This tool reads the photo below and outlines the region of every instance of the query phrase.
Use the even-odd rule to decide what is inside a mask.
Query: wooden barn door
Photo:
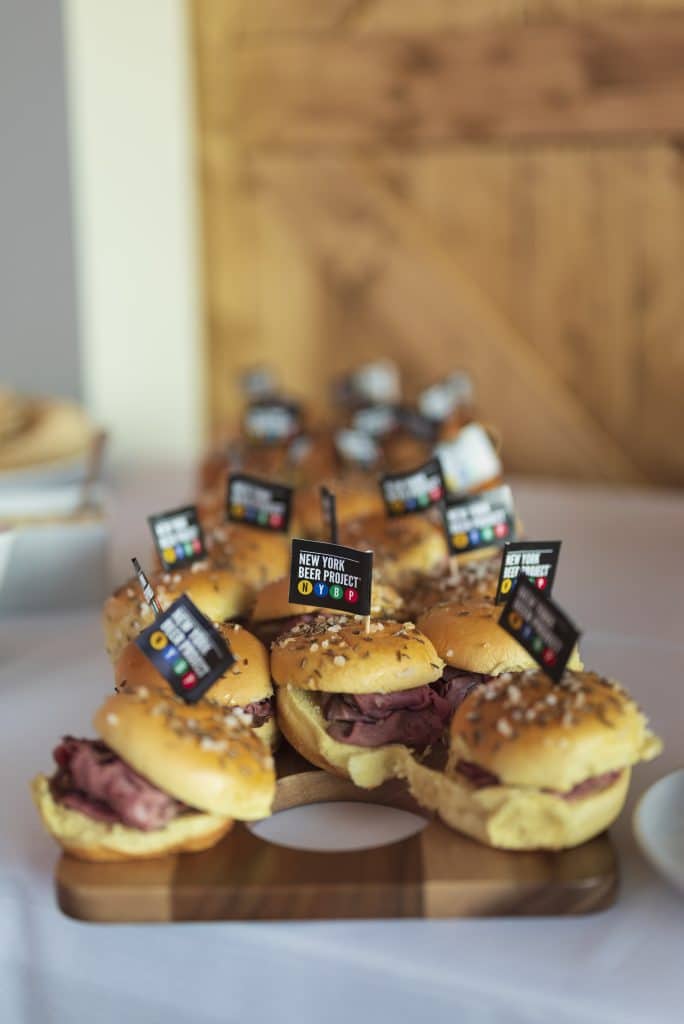
[[[327,405],[320,380],[374,354],[392,354],[413,389],[460,365],[472,370],[484,412],[503,432],[507,465],[516,470],[615,481],[684,482],[684,343],[684,159],[678,140],[684,128],[684,3],[546,0],[193,0],[211,423],[216,431],[236,407],[235,371],[258,360],[277,363],[287,388]]]

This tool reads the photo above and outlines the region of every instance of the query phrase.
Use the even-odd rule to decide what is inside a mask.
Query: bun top
[[[413,624],[390,620],[370,622],[370,634],[365,633],[362,617],[334,616],[320,616],[312,622],[297,626],[276,640],[272,646],[271,670],[276,683],[306,690],[342,693],[386,693],[414,688],[434,681],[442,675],[444,666],[429,640],[418,631]]]
[[[104,741],[129,765],[159,788],[194,808],[226,817],[247,820],[257,819],[269,815],[275,789],[274,761],[262,741],[231,711],[202,703],[192,706],[187,705],[172,693],[137,684],[110,697],[96,713],[92,723]]]
[[[200,611],[213,621],[221,622],[241,615],[249,605],[252,591],[242,580],[231,571],[212,567],[206,562],[198,562],[186,569],[173,571],[158,571],[150,576],[150,581],[157,595],[162,609],[167,609],[181,594],[187,594]],[[154,621],[154,615],[143,597],[137,578],[133,577],[115,591],[106,601],[104,607],[104,619],[110,628],[115,628],[118,622],[125,629],[130,620],[137,634]]]
[[[432,607],[418,618],[417,625],[429,637],[438,653],[449,665],[466,671],[490,675],[499,675],[504,672],[517,672],[538,667],[537,663],[517,641],[498,625],[503,607],[495,605],[491,599],[475,598],[465,601],[446,601]],[[568,662],[568,669],[579,669],[583,667],[576,649]]]
[[[352,520],[340,528],[340,543],[362,550],[372,550],[374,554],[374,567],[380,570],[387,581],[398,585],[409,576],[432,571],[445,562],[448,553],[443,531],[423,515],[413,515],[391,518],[383,514],[364,517]]]
[[[494,600],[501,566],[501,552],[497,550],[495,554],[473,561],[458,562],[456,571],[450,571],[448,575],[441,573],[435,573],[423,576],[417,579],[406,595],[407,609],[411,617],[418,616],[435,605],[448,601],[461,604],[474,598]]]
[[[266,585],[258,594],[251,615],[252,622],[263,622],[276,619],[321,612],[320,607],[289,603],[289,577],[283,577]],[[371,614],[379,617],[395,615],[401,611],[403,604],[401,597],[394,587],[376,580],[374,575],[371,597]]]
[[[504,784],[549,789],[566,792],[590,777],[617,770],[656,756],[663,744],[647,729],[647,722],[637,705],[618,684],[591,672],[566,672],[560,684],[556,684],[539,670],[520,673],[506,673],[470,692],[452,718],[449,769],[460,759],[476,763],[499,777]]]
[[[203,700],[223,706],[240,707],[272,696],[273,692],[267,651],[258,639],[237,623],[216,624],[218,629],[229,645],[237,661],[206,693]],[[141,650],[135,642],[131,642],[124,649],[115,666],[115,683],[118,690],[124,692],[132,686],[146,685],[168,694],[173,693],[167,682]]]

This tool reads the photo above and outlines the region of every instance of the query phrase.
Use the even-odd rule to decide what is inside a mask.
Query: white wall
[[[1,0],[0,5],[0,387],[77,397],[81,393],[73,258],[61,16],[59,4],[29,0]]]
[[[202,437],[202,371],[192,93],[185,3],[181,0],[64,0],[68,92],[74,196],[80,332],[85,400],[94,414],[111,432],[114,459],[185,458],[197,453]]]

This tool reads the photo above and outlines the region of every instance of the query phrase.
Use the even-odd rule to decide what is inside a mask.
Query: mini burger
[[[413,795],[426,807],[438,812],[448,825],[491,846],[512,850],[559,849],[575,846],[599,834],[615,820],[624,805],[633,764],[654,758],[662,749],[661,741],[649,731],[646,719],[636,704],[618,684],[591,672],[567,671],[558,685],[537,669],[521,672],[507,672],[468,695],[454,714],[450,728],[450,749],[446,771],[440,774],[412,760],[406,762],[406,772]]]
[[[187,594],[200,611],[213,621],[222,622],[242,616],[248,610],[255,591],[246,581],[231,570],[211,567],[207,561],[193,563],[189,568],[175,571],[161,571],[151,574],[150,581],[162,609],[166,609],[182,594]],[[112,662],[116,662],[126,645],[154,621],[154,614],[143,597],[138,580],[134,577],[121,586],[105,601],[102,618],[106,650]]]
[[[257,638],[237,623],[215,624],[237,660],[223,676],[214,683],[203,697],[203,702],[222,709],[229,709],[245,724],[251,727],[259,738],[269,747],[276,748],[278,737],[268,652]],[[143,653],[135,642],[131,642],[124,649],[115,666],[115,683],[118,691],[125,692],[132,686],[145,686],[168,693],[169,685],[153,664]]]
[[[427,516],[413,515],[391,518],[383,514],[362,517],[345,523],[339,529],[339,543],[362,550],[372,550],[374,554],[374,566],[382,575],[384,580],[400,588],[404,586],[418,574],[432,572],[446,564],[448,553],[443,530],[432,522]]]
[[[272,755],[234,712],[202,703],[190,707],[172,693],[137,685],[110,697],[95,715],[93,725],[101,738],[94,740],[65,737],[53,752],[57,767],[52,776],[38,775],[32,783],[33,797],[45,826],[68,854],[87,861],[111,861],[156,857],[174,853],[208,849],[230,830],[233,819],[252,820],[269,815],[276,786]]]
[[[271,657],[271,671],[276,683],[279,725],[291,745],[308,760],[327,771],[350,778],[358,785],[370,789],[395,774],[409,748],[420,753],[440,741],[461,698],[460,685],[454,686],[444,674],[444,665],[430,641],[411,624],[394,621],[371,621],[368,634],[361,618],[321,615],[306,623],[300,624],[274,642]]]
[[[249,621],[250,627],[263,643],[269,645],[278,637],[300,624],[310,622],[320,613],[320,608],[289,603],[289,577],[284,577],[266,585],[258,594]],[[379,581],[377,572],[374,576],[371,597],[371,616],[378,618],[393,618],[401,613],[403,605],[401,597],[394,587]]]

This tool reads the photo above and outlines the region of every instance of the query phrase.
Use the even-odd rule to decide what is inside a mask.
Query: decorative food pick
[[[531,656],[548,676],[557,683],[561,680],[568,661],[581,633],[560,608],[525,576],[521,574],[499,618],[499,625],[515,639]]]
[[[136,557],[132,557],[131,560],[139,582],[145,600],[156,616],[161,614],[161,608],[154,590],[146,575],[142,569]]]
[[[417,404],[419,412],[434,423],[441,423],[446,419],[458,408],[472,403],[474,394],[473,382],[469,374],[464,371],[456,371],[444,379],[421,392],[417,400]]]
[[[388,474],[381,477],[379,482],[388,517],[395,517],[424,511],[442,502],[445,495],[445,485],[439,460],[435,457],[424,464],[408,472]]]
[[[278,390],[278,384],[275,372],[273,368],[263,365],[246,368],[240,376],[241,389],[247,398],[251,401],[262,399],[275,395]]]
[[[395,408],[397,424],[415,439],[430,444],[434,442],[437,434],[437,424],[417,410],[405,405],[400,405]]]
[[[399,401],[401,394],[401,384],[398,366],[390,359],[381,359],[364,365],[338,379],[333,384],[334,399],[340,404],[354,407],[365,404],[392,404]]]
[[[370,616],[373,555],[372,551],[362,551],[332,543],[293,539],[290,572],[289,603],[322,607],[335,611],[366,616]]]
[[[537,588],[550,596],[552,590],[562,541],[513,541],[505,544],[495,600],[496,604],[505,603],[516,586],[518,579],[523,575],[532,580]]]
[[[324,521],[328,527],[330,541],[333,545],[338,543],[338,531],[335,494],[325,486],[321,486],[320,491],[321,504]]]
[[[508,485],[502,485],[471,496],[448,498],[442,505],[444,527],[450,555],[460,555],[486,547],[500,547],[515,536],[515,519],[511,489]]]
[[[166,680],[177,695],[190,704],[197,702],[218,679],[222,677],[236,660],[223,636],[200,611],[185,593],[165,611],[159,614],[155,622],[141,633],[135,641],[142,652]]]
[[[374,404],[372,405],[365,405],[356,410],[352,416],[351,425],[353,429],[375,438],[383,438],[393,431],[397,424],[397,414],[394,406],[387,404]]]
[[[226,511],[228,520],[239,523],[243,523],[274,532],[288,532],[291,512],[292,489],[282,484],[266,481],[241,473],[230,474],[228,481]]]
[[[147,518],[161,562],[165,569],[174,569],[183,568],[206,557],[206,552],[202,530],[200,525],[196,506],[190,505]]]
[[[362,431],[349,428],[341,428],[334,433],[334,442],[337,453],[342,460],[365,468],[369,468],[376,465],[380,457],[380,450],[375,440],[370,436]]]
[[[255,442],[266,444],[272,444],[289,441],[301,431],[301,411],[298,404],[290,401],[272,398],[263,398],[250,403],[245,411],[243,425],[244,432],[248,439]]]
[[[461,429],[454,439],[442,442],[435,446],[434,453],[439,458],[447,488],[450,493],[457,494],[473,490],[489,482],[498,479],[502,474],[502,464],[487,433],[480,423],[471,423]]]

